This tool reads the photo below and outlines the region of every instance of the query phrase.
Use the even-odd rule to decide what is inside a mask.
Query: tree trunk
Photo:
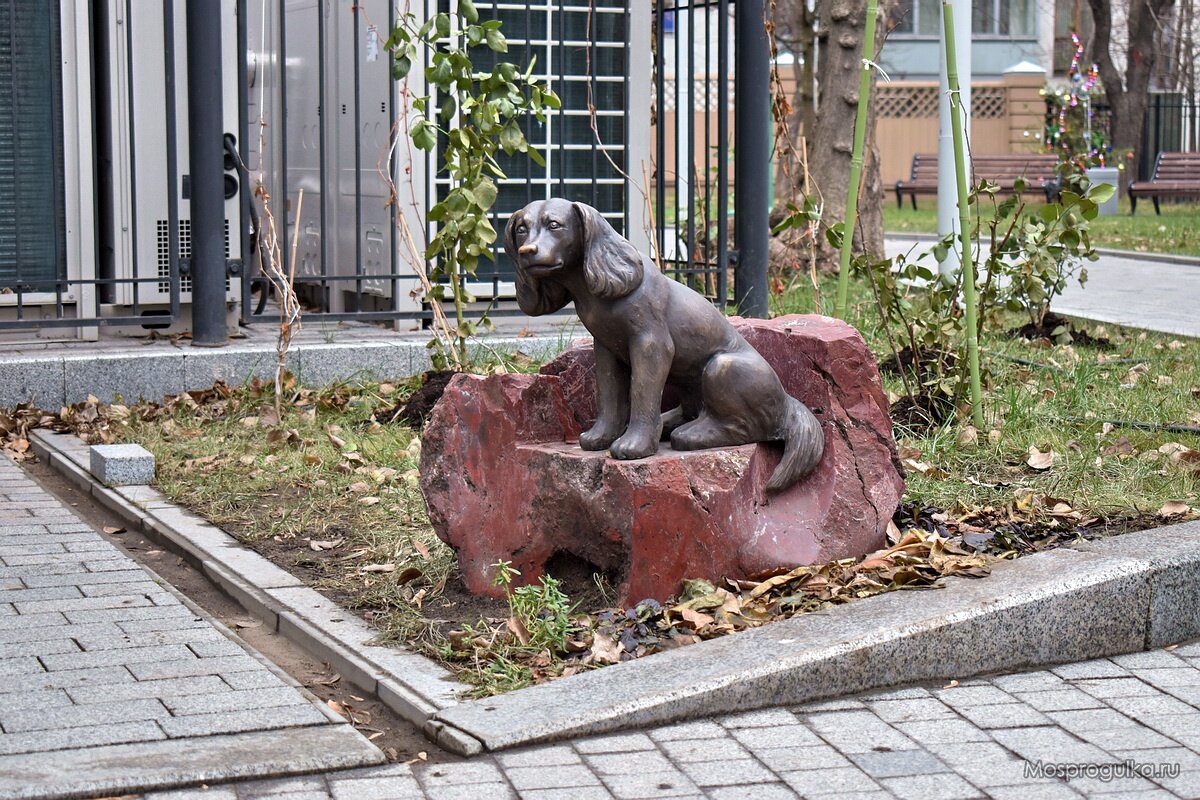
[[[1158,55],[1157,42],[1160,24],[1164,24],[1175,0],[1130,0],[1126,21],[1127,37],[1124,76],[1118,68],[1111,54],[1113,19],[1112,0],[1088,0],[1095,27],[1093,53],[1111,110],[1111,138],[1114,154],[1126,161],[1121,174],[1121,191],[1127,189],[1129,182],[1141,176],[1135,175],[1138,159],[1126,157],[1140,149],[1150,80]]]
[[[787,121],[787,131],[782,131],[776,119],[776,176],[773,202],[776,212],[782,214],[789,202],[801,206],[804,193],[804,172],[797,148],[805,129],[811,125],[814,106],[813,87],[813,67],[815,52],[815,13],[809,10],[807,0],[781,0],[775,4],[774,29],[778,47],[788,49],[795,59],[789,72],[794,84]],[[779,69],[779,78],[784,79],[784,69]]]
[[[858,97],[866,7],[866,0],[818,0],[817,11],[819,25],[817,38],[818,112],[806,132],[810,173],[823,203],[823,225],[831,226],[844,220]],[[875,111],[872,102],[868,107],[862,190],[858,207],[858,224],[854,235],[855,251],[883,254],[882,191],[877,149],[874,144]],[[838,252],[822,236],[819,255],[821,269],[828,271],[836,269]],[[876,50],[884,38],[886,26],[878,23]]]

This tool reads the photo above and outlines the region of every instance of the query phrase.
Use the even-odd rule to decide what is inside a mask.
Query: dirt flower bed
[[[28,432],[37,427],[76,432],[91,442],[139,441],[157,456],[159,488],[172,500],[202,515],[378,627],[381,639],[406,643],[448,664],[482,696],[681,646],[882,592],[933,587],[945,576],[983,577],[997,561],[1071,542],[1193,518],[1200,503],[1200,342],[1094,325],[1082,336],[1026,339],[1018,335],[993,336],[984,342],[994,377],[987,395],[990,429],[980,431],[956,418],[939,425],[897,421],[896,434],[909,485],[905,501],[894,519],[887,548],[862,558],[806,567],[748,582],[691,580],[671,603],[644,601],[631,608],[612,608],[612,588],[602,577],[566,564],[530,587],[506,565],[496,564],[496,581],[506,589],[507,601],[473,597],[461,588],[453,552],[432,533],[417,484],[420,409],[430,406],[429,390],[414,397],[422,381],[334,385],[317,391],[286,383],[283,414],[274,414],[272,385],[256,382],[181,394],[158,404],[83,403],[53,412],[24,407],[0,412],[4,451],[16,459],[30,458]],[[491,370],[534,368],[528,359],[516,359]],[[868,340],[877,355],[887,354],[886,344]],[[885,386],[898,390],[885,370]]]

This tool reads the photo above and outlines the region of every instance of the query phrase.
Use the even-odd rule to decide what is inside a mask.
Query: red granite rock
[[[596,414],[591,343],[578,341],[536,375],[455,376],[427,425],[422,449],[421,484],[437,534],[457,549],[465,583],[472,592],[494,594],[492,567],[498,560],[511,560],[526,581],[535,581],[555,555],[564,552],[619,575],[618,598],[627,604],[649,596],[661,600],[677,592],[682,578],[752,577],[799,565],[861,555],[879,548],[904,488],[876,364],[860,335],[845,323],[818,316],[791,316],[770,321],[734,319],[735,326],[778,372],[786,390],[806,404],[822,420],[826,441],[824,457],[814,473],[784,492],[768,498],[763,489],[780,456],[780,445],[764,444],[682,453],[663,443],[657,455],[640,461],[618,461],[579,449],[576,440]]]

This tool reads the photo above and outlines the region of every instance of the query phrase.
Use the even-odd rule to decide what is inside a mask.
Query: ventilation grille
[[[158,284],[159,291],[165,294],[170,293],[170,258],[169,221],[160,218],[157,222],[157,276],[160,280]],[[190,259],[192,255],[192,240],[191,221],[186,219],[178,221],[179,241],[179,258]],[[230,255],[229,219],[224,222],[224,255],[227,260]],[[191,276],[180,276],[180,292],[190,292],[192,288]],[[230,288],[228,278],[226,284],[226,292]]]

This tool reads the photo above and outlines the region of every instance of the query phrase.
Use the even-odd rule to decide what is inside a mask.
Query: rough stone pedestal
[[[778,443],[679,453],[663,442],[657,456],[624,462],[578,449],[577,437],[594,420],[594,364],[590,342],[576,343],[536,375],[455,376],[427,425],[422,448],[421,483],[435,531],[458,551],[464,581],[471,592],[493,595],[492,566],[499,560],[511,561],[527,582],[538,579],[553,556],[566,553],[619,576],[618,599],[624,603],[676,594],[683,578],[750,578],[799,565],[861,555],[879,548],[903,489],[878,369],[859,333],[842,322],[818,316],[789,316],[771,321],[733,320],[736,327],[779,373],[786,390],[810,407],[822,422],[827,444],[821,464],[810,476],[780,494],[768,498],[763,489],[781,454]]]

